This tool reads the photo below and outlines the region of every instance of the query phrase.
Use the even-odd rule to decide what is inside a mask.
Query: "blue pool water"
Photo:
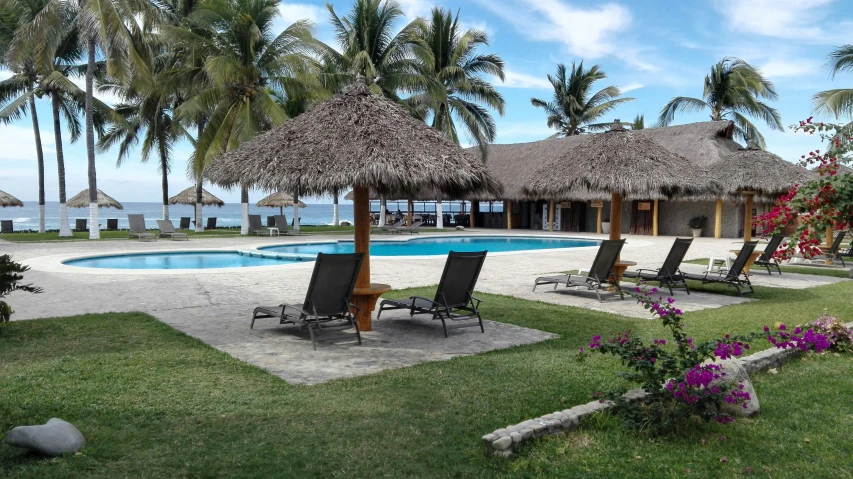
[[[234,251],[226,252],[186,252],[133,254],[104,256],[66,261],[66,265],[94,268],[139,269],[198,269],[221,268],[234,268],[258,266],[279,265],[300,260],[297,259],[283,259],[247,256]]]
[[[372,256],[402,256],[447,255],[449,251],[468,252],[487,250],[491,253],[597,246],[600,242],[592,240],[531,237],[458,237],[428,238],[418,238],[407,241],[372,242],[370,252]],[[354,243],[350,241],[340,241],[336,243],[324,243],[289,245],[274,246],[259,248],[265,252],[311,255],[319,253],[350,253],[354,251]]]

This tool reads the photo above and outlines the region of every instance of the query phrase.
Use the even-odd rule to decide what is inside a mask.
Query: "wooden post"
[[[554,225],[555,209],[555,204],[554,200],[550,200],[549,203],[548,228],[549,232],[553,232]]]
[[[512,229],[512,201],[508,199],[505,211],[506,216],[507,220],[507,229],[510,230]]]
[[[832,226],[826,228],[826,240],[825,240],[827,248],[831,248],[833,241],[834,232]]]
[[[655,199],[653,205],[653,236],[659,236],[659,200]]]
[[[407,225],[410,226],[413,224],[413,210],[414,206],[413,204],[413,200],[409,199],[407,205],[408,209],[407,216]]]
[[[363,252],[364,258],[356,285],[357,288],[367,288],[370,284],[370,226],[368,219],[370,214],[369,197],[369,192],[367,188],[359,187],[354,187],[354,245],[356,253]]]
[[[471,228],[475,227],[475,201],[472,201],[469,216],[469,227]]]
[[[753,222],[752,211],[754,204],[754,192],[743,192],[746,196],[746,200],[744,216],[744,241],[747,242],[752,241],[752,231],[751,233]]]
[[[714,237],[719,240],[722,236],[722,226],[723,204],[723,198],[716,198],[715,223]]]
[[[611,212],[610,219],[611,227],[609,239],[614,240],[619,240],[621,237],[622,213],[622,208],[623,198],[621,193],[612,193],[611,206]]]
[[[599,206],[598,208],[597,206],[597,216],[596,233],[598,234],[602,234],[603,211],[603,206]]]

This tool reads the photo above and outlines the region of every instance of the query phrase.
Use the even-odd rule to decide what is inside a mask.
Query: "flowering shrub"
[[[797,132],[818,136],[829,145],[824,153],[817,149],[801,156],[800,162],[803,167],[813,166],[820,177],[803,185],[796,185],[788,194],[781,197],[769,212],[755,217],[755,225],[768,236],[780,232],[798,218],[799,224],[795,232],[775,255],[778,260],[789,259],[797,253],[808,259],[821,254],[819,236],[830,227],[837,231],[853,227],[853,174],[843,173],[840,166],[853,164],[853,124],[840,125],[815,122],[810,118],[790,128]]]
[[[726,375],[722,367],[712,360],[737,358],[749,351],[751,341],[764,336],[778,348],[795,347],[805,351],[821,352],[840,343],[851,349],[853,333],[833,318],[821,317],[808,328],[798,327],[791,331],[782,323],[775,332],[765,325],[764,331],[742,336],[726,335],[719,339],[697,343],[686,334],[681,311],[675,307],[673,299],[660,297],[656,288],[637,287],[634,297],[668,329],[673,339],[657,338],[647,344],[627,331],[612,333],[611,337],[604,339],[599,335],[594,336],[585,348],[581,348],[578,357],[580,361],[595,352],[617,356],[629,371],[619,373],[629,384],[638,386],[645,390],[646,398],[642,401],[630,402],[623,397],[629,386],[605,393],[604,398],[614,402],[616,411],[630,427],[658,434],[677,429],[693,417],[728,425],[734,418],[723,410],[723,404],[746,408],[751,399],[742,382],[723,381]]]
[[[853,331],[842,322],[834,317],[823,315],[809,325],[814,331],[824,336],[829,345],[828,348],[840,352],[853,352]]]

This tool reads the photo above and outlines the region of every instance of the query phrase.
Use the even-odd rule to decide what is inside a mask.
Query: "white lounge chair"
[[[171,221],[169,220],[157,220],[159,232],[160,237],[168,237],[174,240],[181,239],[188,240],[188,235],[185,233],[176,231]]]

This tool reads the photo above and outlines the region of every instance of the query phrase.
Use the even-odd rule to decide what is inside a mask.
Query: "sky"
[[[715,63],[726,56],[738,57],[758,67],[775,85],[780,99],[771,105],[778,109],[784,125],[791,125],[812,115],[811,97],[820,90],[853,87],[853,73],[842,73],[832,79],[824,66],[826,55],[840,45],[853,43],[853,10],[844,7],[847,0],[698,0],[690,2],[657,0],[597,2],[565,0],[398,0],[407,16],[397,28],[439,6],[459,11],[463,27],[485,30],[491,43],[481,51],[497,54],[505,61],[505,81],[492,79],[507,102],[504,116],[496,116],[498,144],[541,140],[555,133],[547,127],[544,112],[531,106],[530,98],[550,99],[553,91],[545,75],[554,73],[557,64],[584,61],[586,67],[597,63],[608,76],[595,87],[614,85],[636,100],[623,104],[604,119],[629,121],[639,114],[645,115],[647,127],[654,123],[663,105],[674,96],[701,97],[704,77]],[[27,117],[11,125],[0,126],[0,188],[27,202],[37,200],[37,177],[32,120]],[[156,162],[140,163],[138,151],[116,169],[116,150],[97,154],[98,187],[121,201],[158,201],[161,197],[160,178]],[[282,29],[296,20],[307,19],[315,24],[315,36],[331,45],[335,42],[324,1],[281,2],[278,24]],[[804,153],[821,146],[818,139],[788,132],[777,132],[758,122],[769,150],[789,161],[795,161]],[[47,201],[59,200],[50,108],[45,99],[37,107],[45,156]],[[87,187],[85,141],[70,144],[65,134],[66,178],[68,197]],[[184,174],[192,146],[185,142],[174,149],[174,169],[169,178],[170,196],[193,184]],[[676,115],[675,124],[709,120],[707,112]],[[214,186],[205,187],[227,202],[239,202],[239,191],[224,191]],[[340,17],[350,11],[352,0],[330,2]],[[250,202],[259,200],[265,192],[250,192]],[[308,202],[331,202],[328,198],[308,198]],[[102,95],[103,100],[112,103],[118,99]],[[1,69],[0,78],[9,77]]]

